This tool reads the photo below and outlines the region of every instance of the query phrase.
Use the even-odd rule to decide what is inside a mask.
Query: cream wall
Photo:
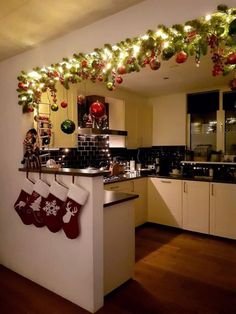
[[[186,93],[179,93],[181,94],[176,94],[158,97],[152,98],[148,100],[153,106],[153,145],[186,145]]]

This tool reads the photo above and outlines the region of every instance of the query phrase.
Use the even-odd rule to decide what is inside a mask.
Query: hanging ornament
[[[232,91],[235,91],[236,89],[236,78],[234,78],[234,79],[230,81],[230,86]]]
[[[78,95],[77,98],[77,103],[81,105],[83,104],[85,100],[85,96],[81,94],[82,95]]]
[[[161,64],[161,63],[156,57],[152,57],[150,60],[149,64],[151,69],[154,70],[158,70],[160,68]]]
[[[61,124],[61,128],[62,132],[64,132],[66,134],[72,134],[75,130],[75,124],[72,120],[68,119],[64,121]]]
[[[229,64],[233,65],[236,64],[236,52],[231,53],[230,55],[228,55],[226,63]]]
[[[18,84],[18,88],[21,89],[25,90],[26,91],[28,89],[26,85],[22,82],[19,82]]]
[[[101,82],[103,81],[103,76],[102,75],[98,75],[97,80]]]
[[[97,100],[97,101],[91,104],[89,109],[91,116],[93,116],[95,118],[102,118],[105,114],[106,112],[105,105]]]
[[[123,78],[121,76],[117,76],[116,79],[116,83],[121,84],[123,82]]]
[[[123,74],[127,73],[126,72],[126,67],[122,65],[117,68],[117,73],[122,75]]]
[[[229,35],[231,36],[235,36],[236,34],[236,19],[234,19],[229,25]]]
[[[60,105],[61,105],[62,108],[67,108],[68,104],[67,101],[63,100],[65,101],[62,101]]]
[[[87,60],[83,60],[81,63],[82,68],[87,68],[88,64]]]
[[[54,102],[51,106],[51,110],[55,112],[58,111],[59,108],[57,104],[55,103]]]
[[[29,112],[30,113],[34,111],[34,109],[31,105],[29,108],[28,106],[27,112]]]
[[[169,60],[175,53],[175,49],[173,47],[169,46],[169,47],[163,49],[162,52],[162,59],[165,60]]]
[[[176,62],[180,64],[186,62],[188,58],[188,54],[184,51],[180,51],[177,55],[176,58]]]
[[[112,91],[114,88],[114,86],[112,82],[107,82],[107,85],[106,85],[108,89],[108,90]]]

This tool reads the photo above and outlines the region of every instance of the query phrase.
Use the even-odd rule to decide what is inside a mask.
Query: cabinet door
[[[109,184],[105,184],[104,187],[105,190],[116,191],[124,192],[129,193],[133,193],[134,191],[134,181],[132,180],[127,180],[127,181],[111,183]]]
[[[134,203],[135,213],[135,226],[138,226],[144,224],[147,220],[147,178],[140,178],[142,179],[137,179],[133,181],[134,183],[134,193],[139,195],[139,198],[135,199]]]
[[[187,181],[183,181],[183,229],[205,233],[209,233],[209,183],[207,182]]]
[[[210,233],[214,235],[221,236],[233,239],[236,239],[236,184],[211,183],[210,208]]]
[[[155,178],[148,178],[148,222],[154,222],[170,226],[178,227],[182,228],[182,187],[181,180],[175,180]]]

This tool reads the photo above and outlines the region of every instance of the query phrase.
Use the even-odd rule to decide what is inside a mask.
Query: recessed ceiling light
[[[168,77],[163,77],[164,80],[168,80],[170,78]]]

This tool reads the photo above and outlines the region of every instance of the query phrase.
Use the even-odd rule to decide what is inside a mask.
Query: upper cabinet
[[[186,145],[186,95],[183,93],[177,94],[158,97],[150,99],[150,102],[153,106],[153,144],[154,146],[158,145],[162,146],[171,145]]]

